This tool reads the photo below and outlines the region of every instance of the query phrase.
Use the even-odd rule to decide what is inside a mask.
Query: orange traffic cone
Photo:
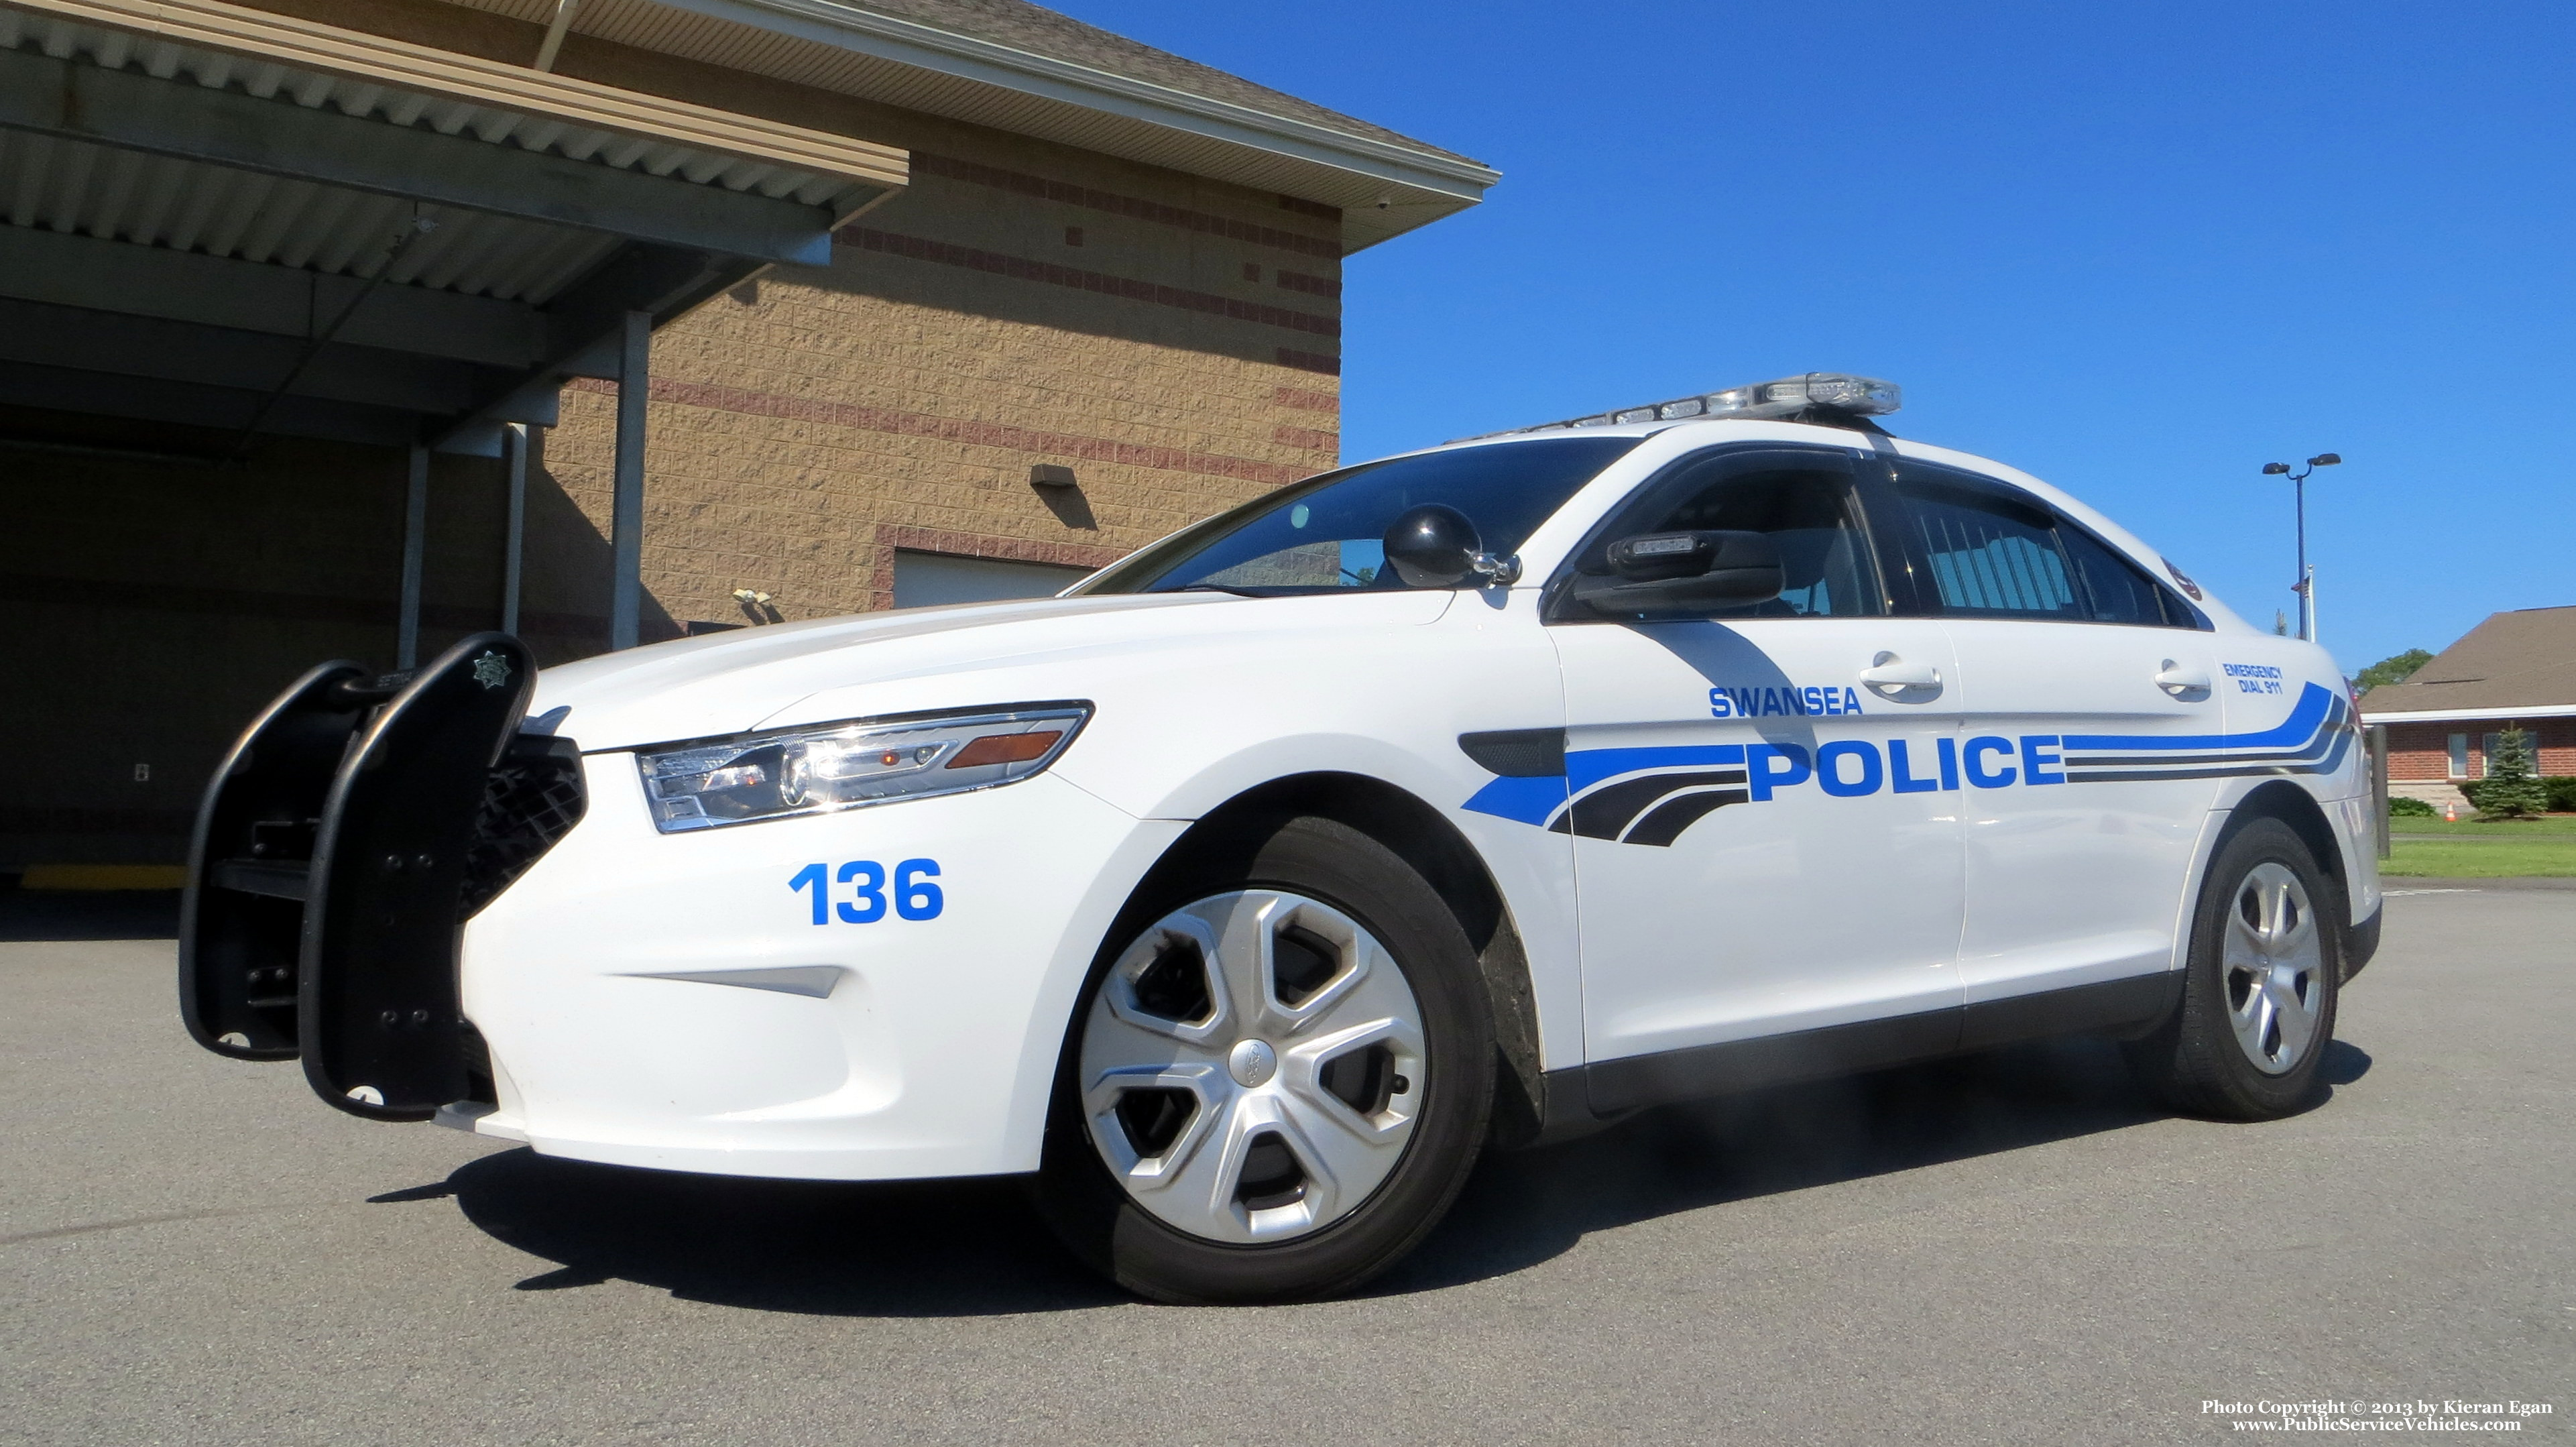
[[[2453,800],[2445,800],[2443,817],[2446,822],[2457,822],[2457,802]]]

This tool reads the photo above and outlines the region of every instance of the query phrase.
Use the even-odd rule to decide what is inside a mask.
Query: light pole
[[[2338,454],[2327,452],[2308,458],[2305,469],[2294,474],[2287,463],[2275,462],[2264,464],[2263,475],[2287,475],[2294,482],[2298,562],[2298,582],[2293,586],[2301,601],[2299,638],[2314,642],[2313,575],[2306,558],[2304,524],[2304,482],[2317,467],[2339,465],[2342,460]]]

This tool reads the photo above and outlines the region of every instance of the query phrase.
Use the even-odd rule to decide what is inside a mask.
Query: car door
[[[2217,792],[2213,778],[2163,764],[2194,738],[2216,745],[2224,727],[2209,638],[2196,613],[2124,556],[2028,492],[1974,473],[1912,461],[1898,464],[1892,493],[1905,521],[1886,527],[1954,639],[1967,732],[1959,747],[1966,811],[1966,918],[1958,968],[1973,1022],[1990,1002],[2150,974],[2168,967],[2198,840]]]
[[[1576,557],[1577,571],[1607,572],[1606,545],[1621,537],[1692,528],[1766,532],[1783,553],[1788,587],[1775,603],[1653,622],[1585,617],[1559,587],[1548,626],[1566,678],[1568,799],[1549,826],[1573,835],[1588,1058],[1596,1062],[1903,1017],[1906,1039],[1844,1058],[1931,1053],[1953,1042],[1959,997],[1954,958],[1964,904],[1958,791],[1944,788],[1957,721],[1954,659],[1937,620],[1893,616],[1855,490],[1853,454],[1829,449],[1736,446],[1685,458],[1648,483]],[[1594,1073],[1595,1108],[1616,1108],[1601,1073]]]

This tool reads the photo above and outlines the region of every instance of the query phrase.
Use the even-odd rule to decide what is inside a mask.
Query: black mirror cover
[[[1612,542],[1607,552],[1614,576],[1577,575],[1572,590],[1575,599],[1596,614],[1613,617],[1672,616],[1751,606],[1777,598],[1785,585],[1785,566],[1776,545],[1767,533],[1713,530],[1641,535]]]
[[[1465,580],[1472,572],[1483,543],[1473,522],[1459,510],[1441,504],[1423,504],[1401,514],[1384,534],[1382,545],[1385,558],[1406,585],[1414,587],[1448,587]]]

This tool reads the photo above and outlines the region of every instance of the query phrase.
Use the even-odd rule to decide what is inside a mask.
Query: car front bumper
[[[667,835],[648,822],[632,754],[602,752],[584,757],[588,817],[466,927],[461,956],[462,1010],[490,1048],[495,1100],[452,1105],[438,1119],[554,1155],[614,1164],[722,1174],[855,1180],[1007,1173],[1034,1169],[1064,1028],[1100,943],[1134,883],[1186,825],[1137,819],[1052,774],[981,792]]]

